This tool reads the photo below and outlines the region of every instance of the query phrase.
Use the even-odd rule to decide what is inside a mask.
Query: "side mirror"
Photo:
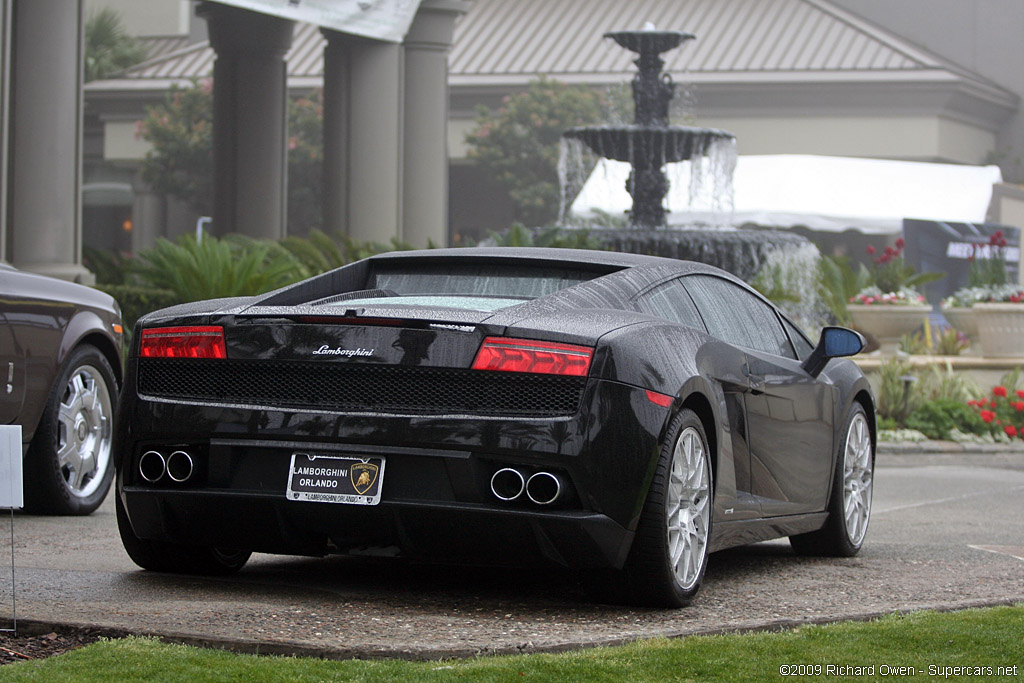
[[[856,355],[865,347],[866,341],[860,333],[843,327],[828,326],[823,328],[819,342],[802,366],[812,377],[817,377],[825,367],[831,358]]]

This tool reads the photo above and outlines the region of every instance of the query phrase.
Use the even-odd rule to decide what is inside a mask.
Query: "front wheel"
[[[712,519],[713,489],[711,457],[703,425],[695,413],[685,408],[673,419],[663,446],[627,564],[625,577],[629,583],[629,602],[644,605],[678,607],[688,604],[698,591],[706,571]]]
[[[108,493],[113,477],[111,452],[114,416],[118,388],[114,373],[107,359],[96,347],[86,344],[73,350],[58,375],[32,441],[25,465],[25,509],[33,513],[67,515],[86,515],[97,509]]]
[[[859,403],[854,403],[845,422],[833,480],[826,524],[821,530],[789,537],[791,545],[797,554],[848,557],[856,555],[862,547],[870,518],[873,486],[874,447],[865,410]]]

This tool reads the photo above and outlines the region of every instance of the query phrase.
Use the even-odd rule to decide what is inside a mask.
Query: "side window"
[[[678,279],[654,287],[641,295],[637,302],[641,311],[703,331],[707,330],[689,295]]]
[[[707,327],[709,333],[725,341],[756,350],[795,359],[793,348],[773,308],[745,289],[725,279],[704,275],[692,275],[682,279],[685,287],[692,297]]]
[[[813,350],[813,346],[799,328],[783,316],[783,323],[796,350],[798,359],[803,361],[810,355]]]

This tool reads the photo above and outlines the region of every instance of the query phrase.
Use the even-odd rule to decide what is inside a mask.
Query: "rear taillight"
[[[185,326],[181,327],[151,328],[142,330],[139,353],[141,357],[183,358],[226,358],[226,348],[222,326]]]
[[[592,348],[568,344],[496,337],[487,337],[481,346],[472,365],[473,369],[482,370],[547,374],[571,376],[587,376],[593,352]]]

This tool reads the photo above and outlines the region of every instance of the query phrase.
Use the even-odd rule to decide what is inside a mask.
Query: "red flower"
[[[1007,389],[1001,385],[994,387],[993,392],[994,395],[1000,397],[1007,397]]]
[[[1017,412],[1021,412],[1024,411],[1024,402],[1017,401],[1012,404]]]
[[[1018,431],[1016,427],[1012,425],[1008,425],[1004,427],[1004,431],[1008,436],[1013,437],[1018,436]]]
[[[996,408],[996,404],[997,405],[995,400],[991,400],[990,402],[989,400],[989,407],[992,408]]]
[[[980,415],[985,423],[991,423],[995,418],[995,412],[988,410],[981,410]]]
[[[897,249],[902,250],[905,246],[905,240],[901,237],[896,240],[895,244]]]
[[[876,248],[872,245],[867,245],[866,249],[866,253],[873,256],[876,252]]]
[[[1024,390],[1018,390],[1017,389],[1016,394],[1018,397],[1019,398],[1024,399]]]

